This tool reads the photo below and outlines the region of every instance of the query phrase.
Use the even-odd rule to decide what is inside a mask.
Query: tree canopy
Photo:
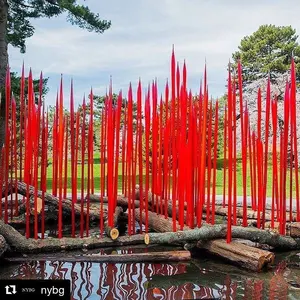
[[[111,22],[107,20],[102,20],[99,14],[92,12],[88,6],[80,4],[80,1],[76,0],[0,0],[0,91],[4,93],[5,80],[8,63],[8,54],[7,49],[9,44],[20,49],[23,54],[26,50],[26,39],[32,36],[35,32],[35,28],[32,23],[32,20],[40,18],[49,18],[56,17],[64,13],[68,22],[88,31],[93,31],[97,33],[102,33],[111,27]],[[3,146],[5,138],[5,98],[2,94],[0,108],[0,149]]]
[[[11,72],[11,89],[15,99],[19,99],[19,98],[21,91],[21,87],[20,83],[21,81],[21,77],[15,72]],[[44,97],[46,95],[49,90],[48,83],[48,78],[43,78],[42,93],[42,97]],[[40,80],[41,79],[33,79],[33,84],[34,90],[36,93],[36,98],[35,100],[37,104],[38,96],[37,94],[39,90]],[[24,93],[26,99],[28,92],[28,78],[25,78]]]
[[[63,13],[67,13],[67,19],[70,23],[86,30],[101,33],[110,28],[112,22],[105,20],[101,20],[99,14],[93,12],[86,6],[78,4],[76,0],[8,0],[8,15],[7,38],[7,42],[13,46],[19,48],[24,53],[26,49],[25,41],[34,34],[35,29],[31,22],[32,19],[43,18],[48,18],[55,17]]]
[[[238,48],[239,50],[232,55],[236,65],[239,59],[241,59],[243,70],[243,78],[245,84],[264,77],[266,74],[270,73],[271,80],[275,79],[276,75],[285,73],[290,68],[291,58],[294,55],[295,62],[298,67],[297,79],[300,80],[300,47],[297,41],[298,37],[296,34],[296,30],[289,26],[261,25],[258,30],[251,35],[243,38]]]

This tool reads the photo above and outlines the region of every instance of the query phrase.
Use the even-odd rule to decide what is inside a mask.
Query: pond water
[[[173,299],[300,299],[300,253],[290,253],[277,255],[276,267],[268,272],[260,273],[248,272],[215,259],[213,260],[206,257],[195,259],[188,263],[164,263],[129,263],[125,264],[78,262],[71,263],[42,261],[4,265],[0,266],[0,279],[71,279],[71,285],[72,299]],[[131,253],[137,250],[113,250],[118,253]]]

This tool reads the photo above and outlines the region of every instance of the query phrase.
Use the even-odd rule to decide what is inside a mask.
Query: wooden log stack
[[[294,222],[287,223],[287,236],[279,235],[277,222],[271,229],[269,213],[265,214],[266,223],[265,230],[256,228],[257,213],[249,209],[247,214],[249,227],[232,226],[232,234],[233,242],[229,244],[225,242],[227,231],[227,224],[209,225],[204,221],[202,227],[191,230],[187,225],[181,226],[176,222],[176,232],[173,232],[172,207],[171,201],[168,205],[168,218],[151,211],[148,212],[148,224],[150,229],[155,232],[131,236],[120,236],[118,228],[120,221],[128,216],[124,213],[128,206],[128,199],[120,194],[117,198],[117,205],[114,216],[114,223],[112,227],[108,227],[106,207],[104,213],[104,229],[107,236],[103,238],[95,237],[82,238],[78,239],[70,238],[55,239],[51,238],[40,240],[26,239],[10,226],[0,221],[0,233],[4,238],[0,236],[0,251],[2,255],[9,245],[11,251],[22,253],[42,253],[56,251],[132,245],[150,245],[165,244],[183,247],[190,250],[204,250],[211,254],[219,256],[234,264],[255,271],[259,271],[270,266],[274,260],[274,253],[259,248],[254,245],[265,245],[286,250],[300,249],[300,223]],[[89,210],[90,222],[99,221],[100,215],[99,202],[108,203],[107,196],[101,199],[99,195],[89,195],[89,199],[84,199],[85,206],[88,201],[91,205]],[[149,207],[153,207],[151,193],[140,201],[139,192],[137,188],[134,202],[135,212],[135,219],[140,223],[145,224],[146,220],[145,212],[141,213],[139,208],[141,201],[148,201]],[[182,259],[180,253],[172,255],[165,253],[160,256],[155,252],[148,257],[141,257],[141,260],[153,259],[154,262],[156,253],[158,260],[163,258],[173,260],[189,259],[184,254]],[[57,212],[59,199],[49,193],[45,193],[44,197],[46,206]],[[26,197],[27,193],[27,185],[21,182],[16,183],[10,182],[11,189]],[[65,199],[63,203],[63,210],[66,215],[71,215],[72,204],[70,199]],[[216,206],[216,213],[222,219],[227,218],[227,208]],[[30,186],[29,191],[31,211],[31,216],[34,212],[34,202],[32,198],[35,192],[34,188]],[[41,211],[42,191],[37,191],[37,202],[38,215]],[[82,208],[75,203],[75,215],[79,216]],[[252,241],[252,245],[242,243],[234,239],[241,239]],[[104,258],[94,256],[90,259],[101,262]],[[237,208],[237,218],[242,217],[242,210]],[[118,257],[105,258],[105,259],[115,261]],[[188,215],[184,205],[184,218]],[[23,221],[18,218],[14,218],[13,222]],[[86,207],[82,210],[86,217]],[[178,221],[179,212],[176,208]],[[127,260],[132,261],[128,256]]]
[[[221,225],[220,227],[203,225],[200,229],[189,230],[186,226],[183,231],[179,231],[174,233],[169,230],[172,226],[172,220],[159,217],[156,213],[149,212],[149,225],[154,231],[162,233],[160,234],[150,233],[145,235],[145,244],[156,243],[174,244],[200,240],[196,245],[197,248],[205,249],[207,251],[211,254],[219,256],[228,261],[239,266],[250,270],[259,272],[266,268],[270,267],[274,262],[275,255],[272,252],[260,249],[237,242],[231,242],[229,245],[225,240],[220,238],[226,235],[226,227]],[[140,216],[137,212],[135,214],[137,221],[140,221]],[[253,239],[256,237],[253,234]]]

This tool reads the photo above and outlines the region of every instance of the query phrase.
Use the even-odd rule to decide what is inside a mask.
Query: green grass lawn
[[[217,173],[216,184],[216,194],[223,194],[223,158],[219,158],[218,161]],[[101,177],[100,172],[100,161],[99,156],[95,155],[94,162],[94,174],[95,192],[99,194],[100,188],[100,181]],[[236,177],[237,179],[237,195],[243,195],[242,176],[242,171],[240,159],[238,161]],[[270,164],[268,170],[268,175],[267,196],[272,196],[272,167]],[[52,190],[52,164],[50,164],[47,170],[47,190],[50,191]],[[119,164],[118,188],[120,192],[122,189],[122,166],[123,165]],[[68,176],[67,180],[68,184],[68,192],[71,192],[71,166],[69,161],[68,166]],[[250,168],[248,164],[247,181],[247,194],[250,195]],[[78,187],[78,192],[81,188],[81,165],[78,168],[78,181],[77,179]],[[85,164],[85,187],[87,187],[87,164]],[[139,176],[136,176],[136,182],[138,185]],[[293,184],[293,189],[295,189],[295,184]],[[145,182],[145,175],[143,175],[144,179]],[[228,172],[227,174],[227,181],[228,179]],[[289,176],[286,177],[289,179]],[[151,182],[151,175],[150,180]]]

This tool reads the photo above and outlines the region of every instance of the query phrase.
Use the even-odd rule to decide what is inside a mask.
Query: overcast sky
[[[27,72],[30,66],[37,77],[41,70],[45,76],[50,77],[49,82],[50,91],[46,99],[48,106],[54,103],[61,73],[64,77],[66,105],[69,101],[69,82],[72,77],[74,81],[76,102],[81,102],[83,95],[88,93],[92,85],[95,94],[104,95],[111,75],[115,92],[122,88],[126,95],[129,81],[135,86],[140,76],[145,88],[149,82],[157,77],[161,93],[166,80],[170,75],[170,60],[172,45],[175,45],[176,57],[182,65],[183,60],[186,60],[188,72],[188,84],[194,93],[198,91],[206,57],[208,72],[208,81],[210,94],[216,98],[225,92],[226,72],[226,66],[233,52],[237,50],[240,41],[243,37],[252,33],[262,24],[291,25],[300,33],[300,0],[253,0],[249,1],[231,0],[141,0],[88,0],[84,2],[94,11],[98,12],[103,19],[111,20],[112,24],[111,28],[102,35],[85,31],[67,23],[65,14],[57,18],[36,20],[32,23],[37,27],[34,36],[27,40],[27,54],[20,54],[19,49],[9,48],[10,64],[13,71],[20,71],[24,59]]]

